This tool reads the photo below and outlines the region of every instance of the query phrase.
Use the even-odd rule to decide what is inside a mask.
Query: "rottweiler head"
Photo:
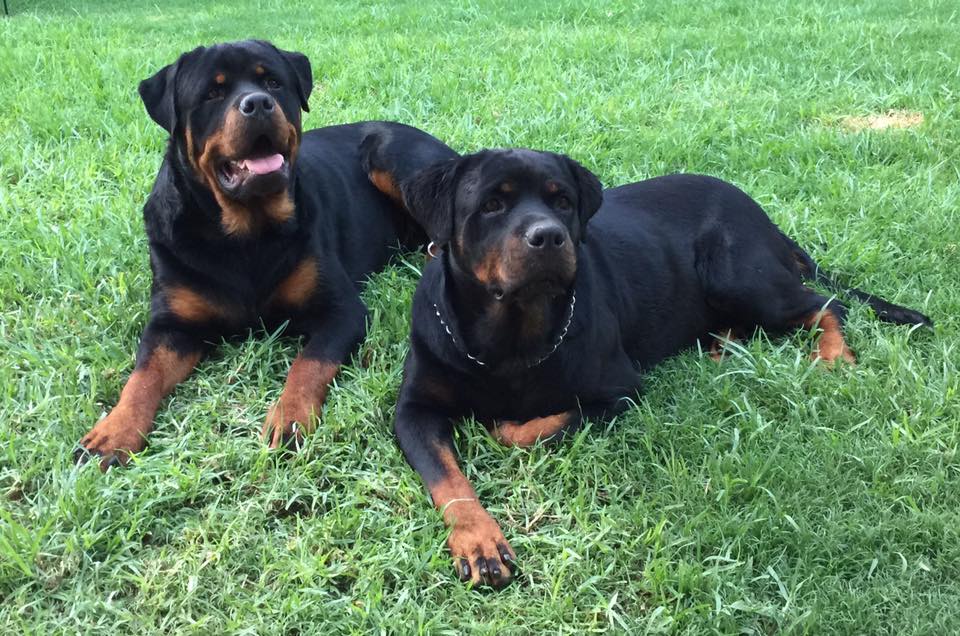
[[[437,246],[445,247],[456,268],[471,278],[496,300],[522,302],[536,297],[561,295],[572,285],[577,265],[577,244],[585,239],[587,222],[598,209],[602,200],[602,187],[598,179],[578,163],[562,155],[518,149],[485,151],[434,165],[400,185],[407,207]]]
[[[265,218],[283,222],[293,214],[293,205],[289,195],[289,183],[301,136],[301,109],[308,110],[307,101],[312,88],[312,75],[309,60],[302,54],[279,50],[268,42],[251,40],[197,48],[184,54],[176,61],[140,83],[139,92],[150,116],[169,133],[176,159],[193,178],[212,193],[221,209],[223,230],[229,234],[244,234],[260,224]]]

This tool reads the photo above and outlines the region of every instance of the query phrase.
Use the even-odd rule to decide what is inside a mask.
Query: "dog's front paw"
[[[545,417],[536,418],[522,423],[513,421],[499,421],[494,423],[491,433],[496,440],[506,446],[530,447],[539,442],[554,441],[562,437],[564,433],[575,431],[579,424],[579,413],[575,411],[570,411]]]
[[[451,528],[451,532],[448,538],[448,545],[460,578],[464,581],[472,581],[474,585],[488,585],[495,588],[502,588],[509,584],[513,577],[516,561],[515,553],[503,535],[497,523],[482,507],[477,500],[455,500],[448,504],[444,514]]]
[[[92,455],[100,458],[100,470],[106,472],[111,466],[124,465],[129,461],[130,454],[142,451],[146,444],[145,436],[150,426],[150,420],[127,409],[117,408],[94,426],[89,433],[82,438],[74,455],[74,461],[77,465],[86,463]]]
[[[296,400],[286,399],[282,396],[269,410],[262,429],[261,436],[264,442],[272,449],[283,447],[300,450],[305,435],[314,430],[314,423],[322,407],[305,400]]]

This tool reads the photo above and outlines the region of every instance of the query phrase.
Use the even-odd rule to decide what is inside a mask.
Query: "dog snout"
[[[255,92],[244,96],[241,100],[238,107],[242,115],[249,118],[256,119],[263,119],[271,116],[275,107],[276,103],[273,97],[266,93],[260,92]]]
[[[524,238],[527,246],[532,249],[545,250],[553,249],[562,247],[566,242],[568,238],[566,228],[558,222],[549,220],[536,221],[526,228],[524,234]]]

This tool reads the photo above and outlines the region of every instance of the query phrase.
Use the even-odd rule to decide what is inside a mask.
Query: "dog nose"
[[[558,223],[553,221],[541,221],[533,224],[526,229],[524,236],[528,246],[535,249],[556,248],[563,246],[566,240],[566,231],[564,227]]]
[[[239,109],[244,116],[252,118],[262,118],[269,117],[273,111],[275,106],[275,100],[268,94],[261,92],[256,92],[247,95],[240,100]]]

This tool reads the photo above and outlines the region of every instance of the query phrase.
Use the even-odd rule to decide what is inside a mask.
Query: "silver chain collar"
[[[555,353],[565,338],[567,334],[573,318],[576,301],[575,289],[572,293],[571,300],[568,311],[568,318],[559,335],[555,341],[551,349],[544,355],[533,362],[528,364],[526,368],[533,368],[540,365]],[[464,349],[461,349],[456,339],[442,316],[436,303],[432,303],[436,315],[441,325],[444,329],[457,349],[461,351],[466,357],[481,367],[488,367],[487,363],[484,362]]]

